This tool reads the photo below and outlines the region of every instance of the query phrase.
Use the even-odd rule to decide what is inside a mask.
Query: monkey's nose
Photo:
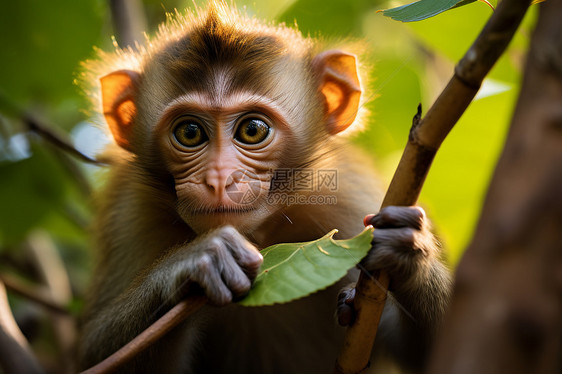
[[[220,200],[224,197],[225,192],[230,186],[234,184],[234,179],[230,175],[231,173],[214,172],[208,174],[205,179],[205,182],[209,191],[212,195]]]

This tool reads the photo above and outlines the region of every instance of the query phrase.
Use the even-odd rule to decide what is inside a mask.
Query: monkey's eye
[[[234,138],[243,143],[251,145],[260,143],[266,139],[270,132],[270,127],[267,123],[260,119],[251,117],[252,118],[247,118],[242,121],[236,131]]]
[[[196,121],[192,119],[183,119],[178,122],[173,131],[175,139],[182,145],[186,147],[195,147],[205,142],[208,138],[201,124]]]

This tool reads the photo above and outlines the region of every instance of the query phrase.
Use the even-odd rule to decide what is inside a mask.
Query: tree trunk
[[[458,267],[453,300],[441,334],[436,344],[427,372],[432,374],[451,373],[459,374],[524,373],[562,373],[562,21],[562,0],[548,0],[541,6],[538,24],[533,36],[521,91],[504,151],[497,166],[473,240]]]

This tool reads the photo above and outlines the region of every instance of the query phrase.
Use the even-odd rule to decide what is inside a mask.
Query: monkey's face
[[[326,139],[347,129],[356,117],[361,92],[355,56],[339,51],[327,51],[312,57],[309,44],[304,39],[280,38],[273,32],[267,35],[215,25],[194,30],[189,35],[164,45],[158,53],[148,56],[142,71],[118,70],[100,78],[103,113],[117,144],[134,154],[137,161],[146,165],[147,169],[163,168],[173,177],[177,201],[177,212],[192,229],[200,233],[221,225],[230,224],[243,233],[248,233],[278,211],[281,203],[269,204],[271,178],[278,170],[306,168]],[[280,192],[277,183],[274,191]]]
[[[196,232],[200,233],[225,224],[232,225],[242,232],[248,232],[278,209],[267,202],[273,171],[279,168],[294,134],[287,122],[287,117],[281,108],[268,98],[246,92],[238,92],[221,99],[218,104],[204,93],[189,93],[176,98],[166,109],[157,127],[162,154],[167,168],[174,178],[178,213]]]

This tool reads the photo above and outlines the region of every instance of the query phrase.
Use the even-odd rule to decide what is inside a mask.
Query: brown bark
[[[474,237],[458,267],[453,301],[443,329],[432,356],[427,373],[479,373],[483,374],[502,373],[562,373],[562,21],[562,1],[550,0],[541,5],[539,21],[533,37],[521,91],[505,147],[494,174]]]
[[[101,374],[110,373],[116,371],[119,367],[150,346],[193,313],[202,307],[207,302],[207,298],[203,296],[192,296],[181,301],[154,323],[128,343],[106,359],[92,367],[82,372],[81,374]]]
[[[530,0],[504,0],[490,19],[474,43],[455,68],[455,73],[441,94],[421,121],[414,121],[406,147],[381,207],[392,205],[412,205],[416,203],[435,154],[445,138],[464,112],[476,94],[483,80],[510,42],[530,3]],[[379,322],[381,317],[389,281],[387,274],[383,272],[377,275],[372,275],[362,272],[357,283],[357,292],[354,304],[357,316],[353,325],[348,328],[343,346],[336,363],[335,374],[353,374],[362,372],[368,365]]]

